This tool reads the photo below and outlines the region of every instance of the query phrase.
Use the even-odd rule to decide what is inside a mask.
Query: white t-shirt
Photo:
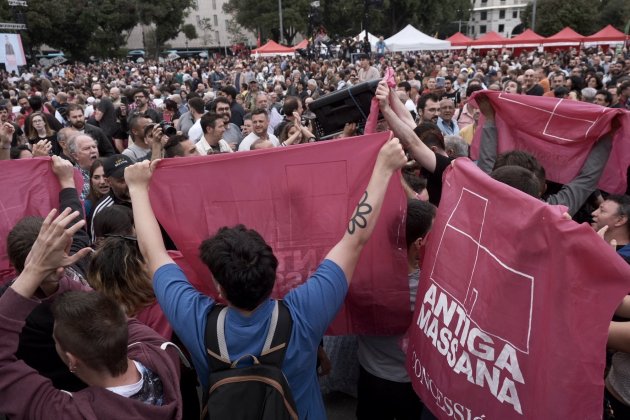
[[[256,135],[256,134],[252,132],[247,136],[243,139],[239,146],[238,151],[244,151],[251,150],[251,145],[257,141],[260,137]],[[279,147],[280,143],[276,136],[272,134],[268,134],[269,139],[275,147]]]

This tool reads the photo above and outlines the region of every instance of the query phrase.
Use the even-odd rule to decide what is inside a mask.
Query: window
[[[480,20],[483,21],[487,20],[487,11],[482,11],[480,14]]]
[[[481,0],[482,5],[483,4],[487,3],[487,0]]]
[[[212,9],[215,10],[216,10],[216,0],[212,0]]]
[[[513,11],[512,16],[513,19],[517,19],[518,17],[518,11]]]
[[[505,19],[505,10],[500,10],[499,13],[499,18],[501,19]]]
[[[505,25],[503,24],[499,24],[498,27],[498,31],[500,34],[504,32],[505,28]]]
[[[215,26],[218,26],[218,17],[215,13],[215,15],[213,15],[213,22]]]
[[[479,33],[481,34],[485,34],[487,30],[486,25],[480,25],[479,29]]]
[[[215,36],[217,44],[219,45],[221,44],[220,41],[220,36],[219,31],[215,31]]]

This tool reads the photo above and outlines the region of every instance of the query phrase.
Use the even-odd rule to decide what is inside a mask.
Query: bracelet
[[[282,146],[284,147],[287,146],[286,142],[282,142],[281,145]]]

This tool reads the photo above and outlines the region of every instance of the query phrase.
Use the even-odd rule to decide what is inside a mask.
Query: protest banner
[[[388,132],[353,138],[280,148],[161,161],[155,170],[150,187],[150,197],[156,216],[196,275],[188,280],[199,290],[216,297],[209,270],[198,257],[198,247],[202,241],[215,233],[220,227],[241,224],[258,231],[272,247],[279,263],[273,297],[282,297],[287,291],[302,284],[316,268],[328,252],[342,237],[358,202],[365,190],[379,149],[389,136]],[[407,201],[402,189],[399,176],[393,176],[387,193],[379,220],[372,237],[364,249],[353,278],[347,299],[329,332],[333,334],[357,333],[392,334],[405,332],[411,320],[407,274],[404,219]]]
[[[468,159],[455,159],[444,175],[444,189],[437,216],[427,244],[413,320],[408,332],[407,367],[415,390],[429,409],[440,419],[600,419],[602,414],[605,355],[608,326],[615,309],[630,289],[630,266],[586,224],[581,225],[562,217],[565,207],[549,205],[487,176]]]
[[[9,232],[20,219],[27,216],[40,216],[44,217],[54,208],[58,208],[60,187],[57,178],[52,171],[51,158],[36,158],[34,159],[25,159],[0,161],[0,171],[3,175],[0,180],[0,239],[0,284],[4,283],[14,277],[14,272],[9,263],[6,240]],[[75,183],[77,190],[81,191],[83,183],[82,178],[78,172],[75,175]]]
[[[621,125],[614,137],[610,157],[598,185],[600,189],[610,193],[623,194],[627,187],[627,171],[630,164],[630,113],[621,109],[606,108],[592,103],[546,97],[510,94],[502,92],[480,91],[470,98],[474,103],[477,98],[486,97],[495,109],[495,122],[498,134],[497,154],[513,150],[524,150],[535,156],[545,169],[547,179],[558,183],[565,184],[574,179],[582,167],[594,143],[612,129],[613,124]],[[478,129],[471,147],[471,158],[478,159],[479,145],[482,130]],[[483,127],[483,115],[478,126]]]

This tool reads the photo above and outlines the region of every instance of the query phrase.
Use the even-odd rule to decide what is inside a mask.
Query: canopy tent
[[[537,34],[530,29],[528,29],[520,34],[512,38],[505,41],[506,46],[516,48],[536,48],[540,46],[545,38]]]
[[[451,49],[465,49],[469,46],[472,41],[473,40],[460,32],[456,33],[445,40],[451,42]]]
[[[295,51],[296,51],[299,49],[306,49],[308,46],[308,41],[309,40],[305,39],[303,40],[291,48]]]
[[[368,40],[373,48],[375,48],[375,44],[379,41],[378,37],[368,32],[367,34],[368,36]],[[365,38],[366,31],[364,30],[356,36],[353,38],[357,41],[363,41]]]
[[[592,35],[585,37],[583,41],[585,47],[589,47],[599,45],[609,45],[622,44],[626,41],[627,37],[624,33],[618,30],[609,24],[604,28]]]
[[[506,43],[508,39],[493,31],[492,31],[485,34],[479,38],[475,40],[471,41],[470,46],[474,49],[489,49],[502,48]]]
[[[542,41],[543,47],[564,47],[579,46],[582,41],[583,41],[584,37],[569,27],[566,27],[560,31],[552,36],[548,37]]]
[[[437,50],[446,50],[451,48],[451,42],[431,37],[423,33],[410,25],[408,25],[396,34],[385,40],[388,49],[395,52],[406,51]]]
[[[277,43],[270,39],[266,44],[258,48],[251,51],[251,55],[256,55],[264,57],[274,56],[281,55],[293,55],[295,52],[293,48],[284,46]]]

